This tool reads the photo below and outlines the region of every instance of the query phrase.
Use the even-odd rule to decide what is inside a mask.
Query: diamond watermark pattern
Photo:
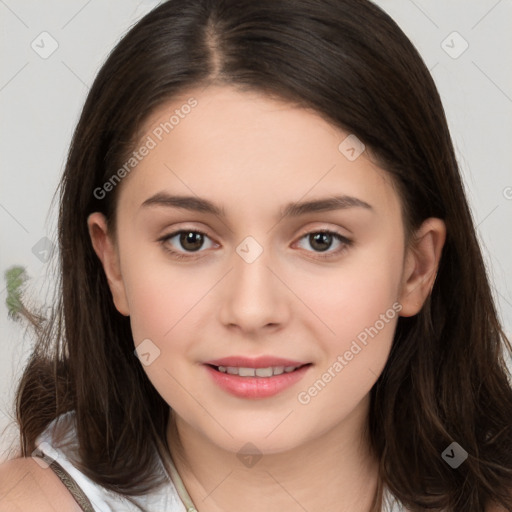
[[[248,263],[252,263],[262,254],[263,250],[262,246],[251,236],[248,236],[237,246],[236,251],[242,259]]]
[[[135,348],[135,355],[137,356],[144,366],[148,366],[152,364],[160,355],[160,350],[156,344],[149,339],[145,339]]]
[[[47,59],[58,49],[59,45],[53,36],[47,32],[43,31],[33,40],[31,44],[31,48],[43,59]]]
[[[38,465],[44,469],[48,468],[52,462],[58,458],[58,452],[54,449],[46,442],[41,442],[32,453],[31,456]],[[42,454],[46,456],[45,459],[41,458]]]
[[[441,43],[441,47],[452,59],[456,59],[460,57],[469,47],[469,43],[465,40],[461,34],[456,31],[452,31]]]
[[[262,454],[260,450],[252,443],[248,442],[237,452],[237,457],[241,462],[244,465],[249,468],[253,467],[262,459]]]
[[[42,237],[32,248],[32,252],[41,262],[46,263],[51,257],[53,253],[55,247],[52,241],[47,237]]]
[[[443,460],[448,464],[454,469],[458,468],[468,457],[468,453],[456,442],[453,442],[443,451],[442,456]]]
[[[365,151],[365,146],[356,135],[351,134],[343,140],[338,147],[339,151],[350,161],[354,161]]]

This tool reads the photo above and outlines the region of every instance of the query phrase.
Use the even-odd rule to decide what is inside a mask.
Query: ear
[[[94,250],[101,262],[111,291],[116,309],[125,316],[129,316],[128,302],[126,296],[124,284],[121,273],[118,253],[114,241],[108,232],[108,228],[105,216],[99,212],[95,212],[89,215],[87,221],[89,233]]]
[[[425,220],[413,236],[410,244],[406,251],[399,302],[403,306],[400,315],[406,317],[416,315],[421,309],[432,289],[435,281],[442,252],[446,237],[446,227],[444,222],[437,218],[430,218]]]

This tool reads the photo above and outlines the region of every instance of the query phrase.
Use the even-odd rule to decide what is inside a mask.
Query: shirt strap
[[[80,507],[82,511],[87,512],[95,512],[95,511],[90,501],[77,483],[61,465],[55,460],[41,452],[33,454],[40,458],[51,468],[71,494]]]

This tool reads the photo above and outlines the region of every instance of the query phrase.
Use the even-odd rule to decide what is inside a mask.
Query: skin
[[[29,510],[36,510],[40,512],[56,512],[64,510],[68,512],[80,512],[80,508],[67,489],[60,481],[56,474],[50,469],[39,466],[32,457],[12,459],[0,465],[0,512],[19,512]]]
[[[141,142],[192,95],[199,103],[120,183],[116,233],[110,231],[101,212],[92,213],[88,219],[91,240],[106,273],[117,310],[130,318],[135,346],[147,339],[161,352],[144,371],[171,408],[183,449],[181,453],[171,427],[167,438],[179,472],[199,512],[238,511],[242,502],[245,512],[319,510],[368,511],[377,486],[377,460],[370,451],[364,432],[368,417],[370,391],[385,366],[390,351],[398,315],[389,321],[308,404],[299,403],[297,394],[308,390],[350,347],[353,340],[395,304],[400,304],[402,317],[417,314],[432,288],[446,235],[445,224],[439,219],[426,219],[410,245],[406,244],[400,199],[389,175],[370,160],[367,150],[351,162],[337,147],[349,135],[312,112],[251,92],[213,86],[203,90],[196,89],[156,110],[147,122]],[[270,355],[313,363],[301,381],[275,396],[258,400],[233,397],[215,385],[202,363],[228,355]],[[281,219],[280,213],[287,203],[346,194],[367,202],[372,208],[354,207]],[[140,207],[144,201],[158,192],[204,197],[225,209],[225,217],[163,206]],[[198,253],[189,250],[175,237],[162,243],[159,239],[180,229],[205,231],[208,235]],[[327,251],[322,253],[306,235],[329,229],[353,241],[347,246],[333,239]],[[264,251],[253,263],[246,262],[235,250],[247,236],[252,236]],[[250,441],[263,457],[249,468],[237,456],[237,452]],[[166,246],[188,257],[180,261],[165,250]]]

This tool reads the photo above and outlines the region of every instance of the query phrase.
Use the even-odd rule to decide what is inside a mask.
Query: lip
[[[215,366],[224,366],[254,368],[263,368],[279,366],[301,366],[309,363],[288,359],[279,358],[272,356],[261,356],[254,358],[250,358],[243,356],[231,356],[223,358],[204,362],[204,364]]]
[[[225,358],[209,361],[203,365],[213,382],[223,390],[236,397],[247,399],[262,399],[274,396],[289,388],[301,380],[313,364],[268,356],[263,356],[256,358],[252,358],[233,356]],[[268,377],[244,377],[220,372],[213,366],[232,366],[237,367],[260,368],[279,366],[298,366],[299,368],[289,373],[285,373]]]

